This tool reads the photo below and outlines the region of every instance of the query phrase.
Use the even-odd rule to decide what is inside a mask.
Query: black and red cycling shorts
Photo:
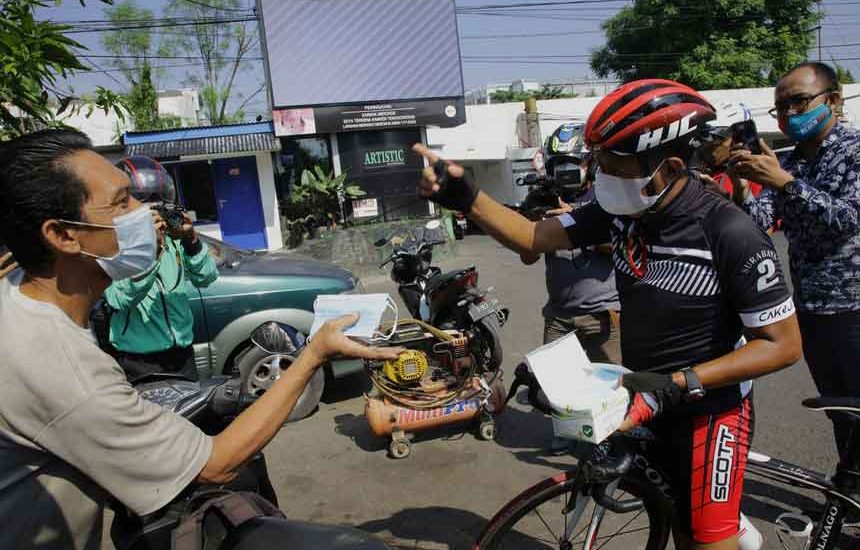
[[[744,475],[754,427],[754,414],[751,396],[747,396],[730,408],[717,413],[689,415],[669,413],[646,425],[658,439],[648,444],[647,456],[652,465],[666,477],[674,502],[681,532],[697,543],[715,543],[738,534]]]

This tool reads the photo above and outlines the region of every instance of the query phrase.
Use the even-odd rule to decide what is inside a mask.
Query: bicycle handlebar
[[[628,473],[634,463],[634,455],[622,445],[613,445],[613,438],[598,445],[592,458],[580,461],[580,471],[585,481],[594,484],[593,498],[597,504],[615,513],[624,514],[641,509],[644,505],[642,499],[634,498],[625,500],[613,499],[606,491],[616,481]],[[538,381],[525,364],[521,363],[515,368],[515,377],[505,401],[510,401],[522,385],[528,387],[528,401],[532,407],[546,414],[551,414],[551,408],[545,394],[541,393]]]
[[[624,514],[632,512],[640,509],[645,505],[641,499],[635,498],[624,500],[611,498],[606,492],[606,487],[601,487],[594,496],[594,499],[597,504],[615,513]]]

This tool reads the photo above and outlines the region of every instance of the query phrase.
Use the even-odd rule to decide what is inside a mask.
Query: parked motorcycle
[[[218,486],[193,483],[162,509],[143,517],[137,516],[118,503],[113,505],[115,519],[110,533],[118,550],[163,550],[195,547],[185,544],[181,546],[173,539],[178,527],[187,534],[188,518],[230,492],[243,491],[258,495],[277,507],[277,497],[270,480],[264,455],[259,453],[241,469],[237,478],[226,486]],[[386,550],[389,546],[360,531],[285,519],[276,515],[260,515],[234,526],[229,525],[223,509],[213,509],[213,513],[203,516],[198,530],[203,540],[200,550],[314,550],[325,548],[348,550]],[[142,397],[182,416],[210,435],[218,434],[239,414],[256,400],[258,396],[242,393],[240,379],[220,376],[197,383],[172,374],[153,374],[134,385]],[[252,344],[271,354],[297,356],[304,347],[305,337],[291,326],[269,321],[259,327],[251,335]]]
[[[382,437],[390,437],[389,454],[392,458],[406,458],[411,452],[411,434],[445,425],[473,422],[481,439],[490,440],[495,438],[494,416],[501,412],[504,393],[501,368],[502,350],[499,331],[508,318],[508,311],[500,307],[499,301],[477,286],[478,273],[474,266],[445,273],[432,263],[432,249],[446,241],[433,237],[426,229],[436,229],[432,223],[415,235],[410,232],[409,238],[396,242],[393,252],[379,267],[391,264],[391,276],[412,318],[400,319],[388,345],[404,346],[408,350],[395,361],[366,361],[366,368],[375,388],[367,398],[365,413],[373,434]],[[394,242],[390,237],[374,243],[379,247]]]
[[[501,307],[498,299],[489,295],[489,291],[478,287],[478,272],[474,266],[443,273],[439,267],[432,265],[433,248],[446,243],[444,239],[435,238],[426,230],[435,228],[431,224],[418,230],[417,236],[411,232],[407,238],[396,245],[390,255],[380,265],[380,269],[391,263],[391,278],[397,285],[399,295],[413,318],[443,330],[465,330],[476,328],[481,334],[488,356],[487,370],[494,370],[502,364],[503,352],[500,340],[499,330],[507,320],[510,311]],[[393,242],[392,236],[374,242],[375,246],[380,247]]]

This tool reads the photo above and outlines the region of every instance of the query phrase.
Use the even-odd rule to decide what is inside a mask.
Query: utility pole
[[[817,40],[818,44],[818,61],[821,62],[822,58],[822,36],[821,38],[822,30],[822,26],[821,15],[822,11],[821,4],[821,0],[818,0],[817,4],[818,6],[818,13],[819,17],[818,26],[818,36]]]
[[[541,147],[541,139],[536,97],[532,96],[525,99],[526,131],[527,143],[529,147]]]

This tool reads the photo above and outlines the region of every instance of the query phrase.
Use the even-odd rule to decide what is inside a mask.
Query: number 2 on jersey
[[[764,259],[757,265],[757,270],[761,275],[757,281],[757,291],[760,292],[764,291],[778,282],[779,278],[777,271],[775,262],[771,259]]]

